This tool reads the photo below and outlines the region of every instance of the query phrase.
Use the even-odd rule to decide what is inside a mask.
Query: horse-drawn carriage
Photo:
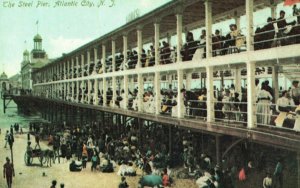
[[[58,153],[53,150],[46,149],[46,150],[37,149],[33,149],[28,151],[25,151],[24,158],[25,164],[28,166],[32,165],[33,159],[34,158],[38,158],[39,161],[41,166],[43,166],[43,164],[47,164],[47,166],[51,166],[52,161],[54,164],[56,159],[60,162],[59,158]]]
[[[32,165],[33,159],[34,158],[38,158],[39,161],[41,166],[43,166],[44,153],[43,152],[41,149],[34,149],[30,151],[25,151],[24,158],[25,164],[28,166]]]

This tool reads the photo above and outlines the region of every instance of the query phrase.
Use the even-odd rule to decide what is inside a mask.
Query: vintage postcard
[[[0,188],[114,188],[163,187],[188,188],[300,188],[300,0],[85,0],[0,0],[0,163],[1,169]]]

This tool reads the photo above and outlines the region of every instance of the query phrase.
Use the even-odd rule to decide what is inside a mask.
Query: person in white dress
[[[230,92],[227,88],[225,91],[225,95],[223,97],[222,101],[223,105],[222,112],[224,113],[225,117],[229,119],[231,118],[231,114],[233,114],[229,111],[231,110],[231,106],[229,102],[230,102]]]
[[[282,93],[282,97],[280,97],[277,101],[276,107],[276,111],[280,113],[279,114],[275,121],[276,126],[278,127],[282,127],[284,119],[285,119],[288,114],[292,109],[295,105],[295,104],[292,98],[289,97],[289,93],[287,91],[283,91]]]
[[[257,98],[258,100],[256,114],[257,112],[257,123],[259,124],[268,125],[270,124],[271,114],[270,105],[273,98],[271,94],[267,91],[266,85],[263,82],[262,85],[261,89],[257,95]]]

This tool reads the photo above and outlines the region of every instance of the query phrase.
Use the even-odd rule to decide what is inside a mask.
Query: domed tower
[[[0,79],[3,80],[8,80],[8,77],[4,71],[0,76]]]
[[[37,50],[42,50],[42,38],[38,33],[35,37],[34,35],[34,49]]]
[[[0,76],[0,91],[5,91],[9,89],[9,81],[8,77],[4,71]]]
[[[30,59],[30,55],[28,50],[26,49],[23,53],[23,62],[29,62],[30,61],[29,57]]]
[[[42,48],[42,38],[38,33],[36,36],[35,34],[33,41],[34,39],[34,47],[32,51],[32,60],[33,64],[35,62],[34,59],[43,59],[48,57],[46,57],[46,53]]]

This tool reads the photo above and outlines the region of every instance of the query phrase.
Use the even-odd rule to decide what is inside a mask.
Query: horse
[[[52,160],[54,164],[55,162],[56,156],[56,152],[55,154],[54,150],[47,149],[42,151],[42,156],[44,160],[43,159],[43,164],[47,164],[47,167],[52,166],[51,163]]]

